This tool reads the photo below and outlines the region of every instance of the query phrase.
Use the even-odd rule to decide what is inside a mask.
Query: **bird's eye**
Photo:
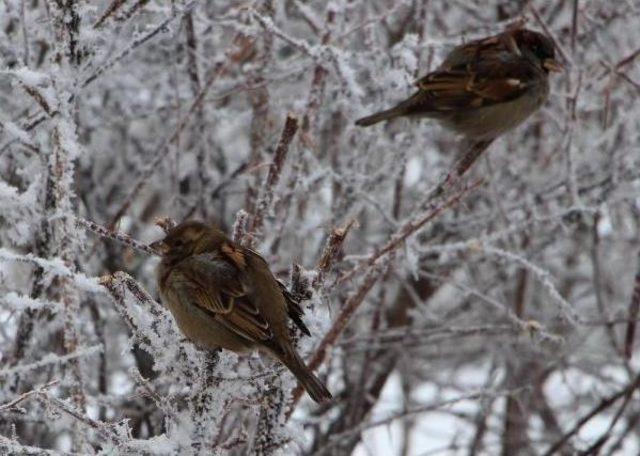
[[[175,239],[173,243],[174,247],[179,247],[183,246],[184,242],[180,239]]]

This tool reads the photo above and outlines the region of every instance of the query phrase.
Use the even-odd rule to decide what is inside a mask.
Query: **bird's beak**
[[[564,71],[564,67],[558,62],[554,59],[548,58],[543,60],[542,66],[549,71],[554,72],[562,72]]]
[[[161,240],[148,244],[150,248],[158,252],[159,254],[164,255],[169,252],[169,246],[163,241],[165,240]]]

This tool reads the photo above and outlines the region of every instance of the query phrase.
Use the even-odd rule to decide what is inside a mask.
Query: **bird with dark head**
[[[548,72],[562,71],[562,66],[556,61],[554,43],[543,34],[522,28],[508,30],[500,34],[471,42],[454,48],[439,67],[416,82],[418,89],[414,95],[394,107],[357,120],[356,125],[367,126],[399,117],[423,117],[435,119],[451,130],[473,141],[484,141],[491,140],[519,125],[544,104],[549,94]]]
[[[553,42],[546,36],[537,32],[526,29],[517,29],[512,32],[514,41],[519,47],[520,52],[532,63],[541,65],[544,70],[548,73],[550,71],[561,72],[562,68],[555,59],[555,47]]]
[[[164,239],[149,245],[163,256],[156,273],[162,300],[171,312],[180,330],[196,345],[206,349],[222,348],[240,353],[259,349],[281,361],[294,375],[315,402],[321,402],[332,399],[327,388],[308,368],[294,349],[288,326],[288,319],[292,320],[304,334],[311,334],[302,320],[303,311],[300,306],[273,275],[265,260],[257,253],[235,243],[221,230],[200,222],[188,221],[170,229]]]

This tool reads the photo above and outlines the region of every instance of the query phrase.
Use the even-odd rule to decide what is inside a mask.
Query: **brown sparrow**
[[[170,229],[164,239],[153,243],[151,247],[162,254],[162,260],[157,269],[157,278],[162,299],[173,315],[181,331],[198,346],[208,349],[224,348],[236,352],[245,352],[257,348],[280,360],[295,376],[314,401],[319,402],[331,399],[331,395],[327,388],[310,370],[295,351],[289,332],[288,323],[289,318],[308,336],[309,331],[301,319],[303,312],[300,306],[274,277],[265,260],[256,252],[238,245],[217,228],[194,221],[189,221]]]
[[[446,127],[474,141],[490,140],[519,125],[545,102],[549,94],[548,71],[562,71],[562,66],[556,61],[553,42],[543,34],[521,28],[508,30],[500,34],[468,43],[455,48],[438,68],[417,81],[418,92],[392,108],[357,120],[356,125],[369,126],[382,121],[402,116],[428,117],[438,120]]]

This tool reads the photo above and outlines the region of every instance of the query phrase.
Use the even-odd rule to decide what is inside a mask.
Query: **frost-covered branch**
[[[148,254],[157,255],[158,253],[147,245],[137,241],[125,233],[119,232],[97,224],[97,223],[81,218],[77,218],[76,221],[79,225],[105,238],[112,239],[134,248],[134,249]]]
[[[331,0],[275,2],[110,0],[99,5],[64,0],[0,2],[0,354],[0,453],[42,455],[116,453],[160,455],[281,453],[292,454],[536,453],[553,452],[617,454],[638,447],[637,352],[640,160],[637,151],[640,123],[637,12],[631,2],[532,1],[420,2],[381,0]],[[178,322],[159,300],[156,269],[159,259],[148,246],[176,223],[191,219],[216,225],[265,257],[292,312],[299,316],[309,332],[289,327],[298,351],[333,394],[331,403],[312,404],[286,369],[258,353],[205,350],[184,337]],[[469,145],[428,118],[404,118],[361,129],[353,123],[358,117],[391,107],[415,92],[414,80],[439,67],[455,46],[519,25],[548,34],[566,71],[551,75],[549,100],[520,127],[488,142]],[[245,276],[247,294],[257,290]]]

